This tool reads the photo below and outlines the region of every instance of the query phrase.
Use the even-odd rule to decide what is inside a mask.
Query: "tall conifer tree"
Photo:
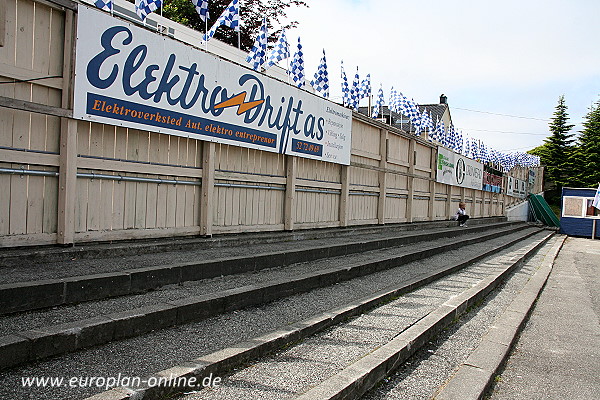
[[[556,184],[559,194],[562,187],[570,184],[574,179],[573,150],[573,134],[568,133],[575,125],[567,123],[569,119],[566,106],[564,96],[560,96],[551,122],[549,126],[551,134],[545,141],[546,145],[544,151],[547,177]]]
[[[576,175],[578,186],[585,187],[592,187],[596,188],[600,182],[600,99],[590,109],[583,124],[584,127],[578,140],[578,146],[575,157],[576,163]]]

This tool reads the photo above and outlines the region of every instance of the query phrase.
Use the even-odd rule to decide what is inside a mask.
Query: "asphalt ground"
[[[600,240],[595,240],[569,237],[565,242],[555,262],[548,281],[503,370],[496,379],[496,383],[489,395],[490,400],[553,399],[586,400],[599,398],[600,391]]]

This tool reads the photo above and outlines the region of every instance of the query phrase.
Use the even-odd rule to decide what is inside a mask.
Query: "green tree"
[[[567,123],[569,119],[565,102],[564,96],[560,96],[552,120],[549,125],[551,136],[545,139],[545,144],[542,152],[546,167],[546,172],[548,179],[556,184],[559,194],[563,186],[569,185],[574,179],[573,152],[574,148],[573,143],[574,143],[573,134],[568,133],[575,125]]]
[[[578,186],[585,187],[597,187],[600,182],[600,99],[590,109],[583,124],[584,128],[579,136],[577,150],[575,155],[576,165],[576,175]]]
[[[268,40],[270,42],[275,42],[282,28],[288,29],[297,26],[298,22],[294,21],[281,25],[287,16],[286,10],[293,6],[307,6],[304,0],[240,0],[240,46],[242,50],[247,51],[251,49],[262,22],[263,17],[267,17],[267,23],[270,34]],[[163,16],[184,25],[201,32],[205,32],[205,23],[199,17],[191,0],[163,0]],[[209,30],[225,9],[231,2],[231,0],[213,0],[208,2],[210,17],[207,24]],[[221,26],[213,37],[238,48],[238,33],[229,28]],[[278,25],[280,30],[272,31],[274,24]]]

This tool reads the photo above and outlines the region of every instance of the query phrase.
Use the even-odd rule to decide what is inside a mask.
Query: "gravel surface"
[[[501,265],[504,269],[512,254],[503,251],[486,262],[472,267],[417,290],[350,321],[307,339],[298,345],[255,363],[227,377],[221,386],[215,389],[205,389],[178,397],[181,400],[266,399],[276,400],[295,397],[347,367],[389,341],[450,299],[477,283],[472,278],[462,282],[463,275],[468,275],[470,269],[487,272],[487,276],[498,274]],[[525,277],[521,279],[515,279],[520,288],[534,269],[525,265],[515,276]],[[480,330],[476,332],[471,332],[470,336],[482,335],[486,330]],[[439,357],[448,364],[449,355],[443,354]],[[450,350],[454,352],[454,343]]]
[[[547,244],[533,257],[525,264],[510,275],[503,285],[497,288],[486,298],[482,304],[465,314],[456,322],[427,344],[401,366],[395,374],[389,377],[381,384],[363,396],[363,400],[422,400],[432,398],[440,388],[453,374],[479,344],[482,338],[494,322],[497,316],[501,314],[516,296],[524,285],[539,267],[543,259],[553,246],[557,238],[551,238]]]
[[[129,269],[224,258],[315,247],[326,247],[331,245],[353,243],[361,241],[411,236],[417,233],[423,233],[423,230],[406,230],[409,226],[398,225],[373,228],[353,229],[352,228],[325,232],[313,231],[295,235],[288,233],[262,233],[239,235],[239,239],[224,238],[223,240],[199,238],[195,241],[188,239],[193,244],[197,242],[197,246],[177,244],[186,240],[171,240],[173,251],[133,250],[137,246],[133,243],[128,254],[119,254],[119,250],[111,250],[110,245],[89,246],[107,249],[99,255],[85,256],[74,250],[61,253],[60,249],[50,249],[45,252],[55,252],[49,256],[37,258],[28,253],[26,248],[15,252],[22,255],[25,261],[18,257],[0,258],[0,273],[2,277],[2,283],[25,282],[34,280],[57,279],[76,276],[123,271]],[[447,227],[448,222],[440,221],[436,229],[441,232],[454,232],[457,236],[465,233],[456,227]],[[495,224],[491,224],[489,229],[494,229]]]
[[[0,316],[0,336],[46,326],[67,323],[103,315],[120,312],[154,304],[184,299],[189,297],[215,293],[225,290],[256,284],[262,284],[284,278],[296,277],[304,274],[352,264],[403,255],[415,251],[451,243],[456,243],[481,236],[482,232],[463,235],[459,238],[445,238],[428,242],[360,253],[339,257],[295,264],[283,267],[267,269],[256,272],[223,276],[205,280],[185,282],[180,285],[169,285],[161,287],[157,290],[137,295],[124,296],[102,300],[27,312],[4,316]],[[500,241],[521,236],[524,232],[521,231],[504,236]]]
[[[117,375],[143,377],[164,369],[263,334],[331,309],[336,308],[380,290],[398,285],[410,278],[426,273],[440,265],[447,265],[460,262],[483,251],[506,242],[511,238],[507,235],[491,242],[477,244],[385,271],[290,297],[258,307],[254,307],[221,315],[198,322],[150,333],[142,336],[104,345],[6,371],[0,373],[0,399],[78,399],[100,392],[102,388],[91,387],[79,388],[22,388],[21,378],[27,376],[50,376],[54,377],[93,376],[109,377]],[[547,234],[543,232],[525,240],[522,244],[538,239]],[[474,279],[480,274],[469,274],[469,279]],[[410,310],[406,310],[406,316],[410,317]]]

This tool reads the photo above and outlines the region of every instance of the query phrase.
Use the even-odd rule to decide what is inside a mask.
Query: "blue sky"
[[[500,151],[526,151],[541,144],[548,134],[548,123],[555,109],[559,96],[564,94],[574,131],[582,129],[581,123],[591,104],[600,99],[600,53],[597,42],[600,37],[600,0],[505,0],[501,1],[461,0],[450,1],[430,0],[425,2],[393,0],[306,0],[310,7],[289,10],[288,17],[300,22],[299,27],[287,32],[289,42],[294,45],[300,35],[303,46],[307,74],[311,76],[317,68],[323,47],[327,55],[333,101],[341,95],[340,60],[351,80],[358,65],[361,78],[370,72],[374,91],[382,84],[387,102],[391,85],[420,104],[437,103],[442,92],[447,96],[455,126],[467,134]]]

